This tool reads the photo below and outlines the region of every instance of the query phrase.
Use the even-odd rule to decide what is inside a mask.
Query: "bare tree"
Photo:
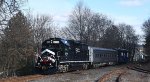
[[[99,47],[101,46],[102,36],[104,35],[106,28],[111,27],[113,23],[112,21],[107,18],[108,17],[102,14],[94,13],[88,8],[84,6],[82,2],[79,2],[75,7],[75,8],[70,16],[68,23],[68,27],[64,28],[63,31],[64,29],[64,34],[66,34],[69,38],[71,37],[76,40],[80,40],[80,41],[88,44],[92,46],[99,46]]]
[[[103,37],[107,28],[111,27],[113,24],[113,23],[109,18],[108,20],[107,16],[104,16],[106,15],[95,13],[97,14],[93,14],[92,21],[92,29],[91,34],[92,32],[91,39],[91,44],[94,46],[102,47],[103,43],[102,42]]]
[[[1,0],[0,3],[0,24],[1,28],[0,26],[1,29],[7,26],[7,23],[10,18],[17,13],[20,7],[26,0]]]
[[[145,33],[145,46],[144,44],[145,49],[145,53],[149,55],[150,55],[150,18],[144,22],[143,25],[143,29]]]
[[[36,15],[38,16],[32,19],[34,20],[31,20],[32,27],[33,31],[34,41],[36,45],[37,49],[38,48],[40,47],[42,42],[47,39],[51,37],[52,37],[52,32],[53,24],[52,17],[43,15]]]
[[[120,33],[118,28],[114,25],[110,26],[112,27],[107,28],[102,38],[103,40],[102,41],[103,47],[110,48],[120,48],[121,43],[120,42],[121,38],[120,40]]]
[[[87,37],[88,39],[87,35],[89,35],[89,32],[86,30],[90,29],[90,25],[91,21],[92,13],[90,9],[86,7],[84,7],[82,2],[79,2],[76,6],[74,10],[71,15],[70,15],[68,28],[65,29],[72,35],[74,39],[79,40],[83,42],[87,41]]]
[[[135,33],[135,31],[131,25],[123,24],[119,24],[118,27],[120,31],[121,35],[122,36],[120,36],[122,40],[121,41],[121,48],[123,48],[129,50],[130,54],[130,57],[132,61],[134,56],[136,45],[137,47],[138,41],[138,37]]]

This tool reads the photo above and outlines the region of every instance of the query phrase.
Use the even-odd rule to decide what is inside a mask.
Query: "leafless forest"
[[[72,12],[69,17],[67,25],[61,28],[55,25],[52,16],[45,15],[41,15],[33,16],[29,12],[26,16],[22,11],[21,8],[22,4],[27,2],[27,0],[0,0],[0,72],[5,71],[6,72],[6,76],[11,75],[22,75],[31,74],[34,62],[34,56],[37,51],[40,47],[42,42],[46,39],[53,37],[58,37],[67,39],[71,39],[78,40],[87,44],[91,46],[107,48],[121,48],[129,50],[130,54],[130,60],[132,61],[133,56],[134,54],[135,48],[138,44],[139,36],[135,34],[135,31],[131,25],[128,25],[124,23],[116,25],[114,23],[111,19],[104,14],[95,12],[94,13],[91,9],[84,5],[84,3],[80,2],[77,3],[72,10]],[[143,28],[145,33],[145,43],[144,47],[146,48],[146,53],[149,54],[150,52],[150,18],[144,22],[142,27],[140,28]]]

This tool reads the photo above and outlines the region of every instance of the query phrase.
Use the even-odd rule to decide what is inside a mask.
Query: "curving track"
[[[125,72],[126,74],[126,71],[121,69],[116,69],[118,70],[114,70],[107,74],[106,74],[99,79],[98,82],[102,82],[113,81],[119,82],[119,80],[122,74],[123,75]],[[116,79],[111,79],[114,78]]]
[[[124,67],[124,66],[118,69],[112,70],[111,72],[104,74],[101,78],[100,76],[99,80],[96,81],[99,82],[150,82],[150,71],[143,68],[141,67],[143,66],[140,67],[135,64],[128,64],[128,65]]]

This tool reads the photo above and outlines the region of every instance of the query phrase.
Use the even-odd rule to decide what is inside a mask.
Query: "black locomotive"
[[[59,72],[66,72],[70,70],[87,69],[93,67],[94,67],[101,64],[101,63],[105,63],[109,64],[112,63],[117,64],[115,63],[121,62],[125,63],[128,62],[128,52],[125,50],[119,49],[115,50],[113,49],[109,49],[101,48],[91,47],[85,44],[78,41],[70,40],[66,40],[59,38],[51,38],[47,40],[46,40],[42,43],[42,47],[41,51],[37,57],[36,63],[35,67],[40,70],[42,71]]]

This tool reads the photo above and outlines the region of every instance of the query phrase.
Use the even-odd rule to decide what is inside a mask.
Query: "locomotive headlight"
[[[38,67],[40,64],[41,63],[38,63]]]

